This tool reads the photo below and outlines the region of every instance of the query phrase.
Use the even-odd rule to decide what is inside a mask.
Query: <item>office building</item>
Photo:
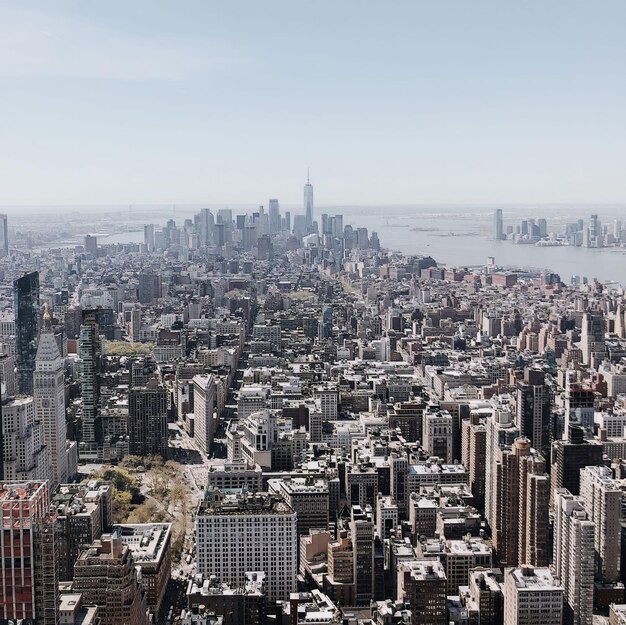
[[[213,574],[226,583],[240,587],[244,587],[247,571],[265,571],[267,582],[267,596],[269,601],[287,600],[290,593],[295,591],[298,561],[297,556],[298,539],[296,514],[283,499],[264,493],[225,493],[209,489],[199,507],[195,518],[196,568],[197,573],[207,575]]]
[[[155,616],[159,613],[171,574],[170,548],[172,529],[172,523],[147,523],[143,524],[116,524],[113,529],[114,533],[121,538],[122,544],[130,549],[136,567],[140,572],[139,582],[145,591],[148,608]]]
[[[582,363],[597,369],[605,355],[606,351],[606,347],[604,337],[605,331],[603,314],[601,313],[587,311],[583,314],[582,321],[580,344],[580,348],[582,352]]]
[[[0,257],[4,257],[8,255],[9,251],[8,232],[8,219],[6,214],[0,214]]]
[[[423,414],[423,437],[422,441],[424,450],[428,455],[440,458],[446,463],[453,463],[453,418],[447,410],[429,409]]]
[[[97,257],[97,252],[98,248],[97,241],[97,237],[92,235],[87,234],[84,238],[84,247],[85,253],[90,254],[94,257]]]
[[[265,624],[267,617],[266,576],[264,572],[247,572],[245,585],[241,587],[221,582],[214,574],[208,577],[196,575],[189,583],[187,590],[187,606],[190,611],[201,614],[205,610],[219,616],[220,621],[215,621],[215,625]],[[205,621],[190,621],[189,625],[200,623],[204,625]],[[210,619],[207,625],[212,625]]]
[[[90,545],[104,533],[110,531],[112,512],[112,496],[113,486],[108,482],[100,482],[95,479],[83,484],[61,484],[52,497],[52,502],[56,515],[56,520],[59,531],[60,551],[59,564],[59,579],[65,581],[71,581],[73,577],[74,565],[82,550]]]
[[[594,440],[588,440],[584,438],[585,432],[583,428],[575,422],[568,427],[568,440],[557,440],[552,444],[551,473],[551,484],[552,496],[557,488],[564,488],[574,495],[580,494],[580,485],[581,469],[588,466],[596,466],[602,464],[603,452],[602,442]]]
[[[438,559],[431,559],[409,560],[398,563],[397,590],[397,597],[411,605],[412,618],[417,623],[425,625],[447,625],[447,613],[446,594],[447,582],[444,567]]]
[[[304,478],[280,479],[268,479],[268,491],[282,497],[297,514],[297,530],[298,536],[308,535],[311,529],[325,530],[328,526],[329,520],[329,490],[327,480]]]
[[[0,621],[5,622],[35,622],[44,625],[58,625],[58,545],[55,518],[49,514],[48,485],[46,481],[29,481],[13,482],[8,481],[0,483],[0,543],[2,547],[0,554]]]
[[[496,209],[494,215],[494,238],[497,240],[501,240],[504,238],[503,219],[503,213],[502,209]]]
[[[269,224],[270,234],[278,234],[281,230],[281,218],[278,199],[269,199]]]
[[[2,403],[4,479],[8,481],[25,480],[49,480],[51,476],[51,465],[48,450],[45,443],[43,422],[36,420],[33,397],[21,396]]]
[[[39,272],[31,272],[13,281],[14,296],[14,314],[15,318],[16,340],[17,378],[19,392],[23,394],[32,395],[33,389],[33,374],[35,366],[36,342],[39,326],[39,312],[40,308],[39,295]]]
[[[82,552],[75,564],[73,590],[82,594],[85,601],[98,606],[101,625],[149,625],[146,593],[139,581],[137,567],[130,548],[124,544],[119,533],[115,532],[111,534],[105,534]]]
[[[144,227],[144,244],[146,248],[146,251],[151,252],[155,251],[155,231],[154,224],[145,224]]]
[[[44,436],[44,442],[47,448],[51,469],[51,489],[53,490],[61,483],[68,481],[66,412],[65,399],[64,366],[53,332],[47,328],[40,334],[35,361],[35,370],[33,378],[35,420],[42,424]],[[49,326],[49,312],[47,308],[44,314],[44,322]]]
[[[594,523],[590,521],[582,502],[565,489],[558,489],[554,498],[554,541],[553,558],[556,576],[560,581],[564,590],[564,610],[563,621],[564,625],[591,625],[593,620],[594,578]]]
[[[504,592],[504,625],[562,625],[563,613],[563,588],[552,574],[549,569],[525,566],[521,568],[513,568],[505,571]]]
[[[141,456],[154,455],[167,459],[168,447],[168,425],[167,420],[168,394],[166,388],[153,377],[144,385],[131,387],[129,391],[129,406],[128,419],[129,449],[130,453]]]
[[[211,447],[217,425],[214,415],[217,394],[216,381],[213,375],[196,375],[193,379],[194,413],[194,440],[205,454],[210,455]]]
[[[313,228],[314,216],[313,191],[313,187],[310,183],[309,175],[307,173],[307,182],[304,187],[304,209],[305,225],[306,231],[304,234],[311,232]]]
[[[525,368],[523,380],[517,381],[517,408],[516,423],[521,435],[526,437],[530,440],[532,447],[542,453],[545,458],[549,456],[551,437],[551,391],[545,380],[545,372],[527,368]]]
[[[138,299],[141,304],[149,304],[161,297],[161,279],[160,275],[149,272],[139,274],[138,279]]]
[[[354,570],[353,577],[355,588],[355,600],[357,605],[368,605],[375,594],[374,555],[374,521],[371,507],[363,508],[357,505],[352,505],[349,526],[354,555],[353,562]]]

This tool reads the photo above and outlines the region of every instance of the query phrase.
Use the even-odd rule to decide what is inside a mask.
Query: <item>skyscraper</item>
[[[495,473],[495,486],[492,528],[494,547],[502,564],[509,566],[528,564],[535,566],[544,566],[548,564],[549,486],[549,478],[545,472],[544,459],[531,448],[530,442],[527,438],[521,437],[516,439],[512,449],[497,450]]]
[[[56,625],[58,621],[58,545],[55,519],[48,514],[49,504],[48,485],[46,481],[0,482],[0,542],[3,546],[0,556],[0,622],[30,622],[45,625]]]
[[[53,332],[46,328],[40,335],[35,361],[34,390],[35,418],[42,423],[45,443],[48,449],[49,460],[51,465],[51,488],[55,489],[58,484],[66,482],[68,478],[66,455],[66,433],[64,371],[63,362]],[[47,309],[43,316],[45,324],[49,319],[49,313]]]
[[[526,368],[524,372],[524,379],[517,382],[517,418],[516,423],[521,435],[527,437],[535,449],[542,453],[545,457],[549,457],[551,434],[550,420],[551,416],[551,400],[550,389],[545,381],[545,372],[538,370]]]
[[[80,326],[79,343],[78,347],[80,363],[79,368],[81,377],[82,415],[82,429],[81,442],[84,447],[92,447],[101,441],[98,425],[99,401],[98,369],[99,367],[100,347],[99,328],[97,323],[95,310],[84,311],[82,325]]]
[[[309,175],[307,173],[307,182],[304,187],[304,202],[305,220],[307,231],[311,230],[313,226],[313,212],[314,208],[313,199],[313,187],[310,183]]]
[[[270,233],[273,234],[277,233],[281,231],[281,219],[278,199],[269,199],[269,223]]]
[[[116,532],[112,534],[106,534],[83,551],[75,564],[74,573],[74,590],[81,593],[87,602],[98,605],[100,618],[102,625],[126,625],[130,623],[144,625],[148,623],[146,594],[140,583],[135,560],[129,547],[123,544],[120,533]]]
[[[9,248],[8,243],[8,229],[7,214],[0,214],[0,257],[7,256]]]
[[[18,387],[19,393],[32,395],[33,389],[33,373],[35,366],[36,344],[39,322],[39,272],[31,272],[14,281],[14,309],[16,332],[16,346]]]
[[[144,386],[132,387],[129,392],[129,404],[128,427],[130,439],[130,453],[141,456],[156,455],[166,458],[168,442],[167,421],[167,390],[153,378]]]
[[[618,482],[613,479],[610,469],[604,466],[587,466],[580,471],[580,489],[581,497],[591,520],[595,523],[594,547],[595,551],[595,568],[597,576],[605,583],[619,582],[621,566],[621,533],[620,529],[622,492]]]
[[[494,216],[494,235],[496,240],[500,240],[503,239],[503,214],[502,209],[496,209]]]
[[[555,571],[564,588],[564,625],[591,625],[592,619],[594,588],[594,523],[590,520],[582,502],[565,489],[558,489],[555,495],[554,526],[554,561]]]
[[[207,246],[212,243],[212,239],[215,220],[213,215],[207,207],[200,210],[199,219],[199,224],[200,246]]]
[[[147,251],[151,252],[155,250],[155,237],[154,224],[145,224],[144,227],[144,243]]]

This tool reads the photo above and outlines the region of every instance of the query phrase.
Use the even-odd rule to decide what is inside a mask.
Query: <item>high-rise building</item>
[[[304,211],[306,231],[308,231],[305,234],[312,231],[314,218],[313,189],[313,187],[310,183],[310,179],[307,173],[307,182],[304,187]]]
[[[448,623],[446,597],[447,580],[443,565],[437,558],[430,559],[408,560],[398,563],[397,588],[397,597],[410,604],[412,616],[416,623],[427,625],[444,625]]]
[[[129,547],[135,561],[141,568],[140,584],[145,588],[147,605],[152,614],[158,615],[163,601],[171,574],[171,567],[170,548],[172,529],[172,523],[146,523],[144,524],[120,524],[114,526],[114,533],[120,536],[123,544]]]
[[[597,578],[605,583],[613,583],[619,581],[621,566],[621,536],[620,525],[622,513],[622,491],[617,481],[613,479],[610,469],[604,466],[587,466],[580,471],[580,494],[590,518],[595,524],[594,544],[595,554],[595,569]]]
[[[200,210],[199,219],[199,240],[201,248],[212,244],[213,240],[213,233],[215,221],[212,213],[207,207]]]
[[[4,623],[11,622],[31,622],[46,625],[58,625],[58,545],[55,518],[49,514],[48,484],[44,481],[0,482],[0,562],[0,621]]]
[[[0,257],[7,256],[9,251],[8,236],[8,222],[6,214],[0,214]]]
[[[581,469],[588,466],[602,465],[603,451],[602,443],[595,440],[588,440],[584,438],[584,429],[576,423],[571,423],[568,429],[568,440],[557,440],[552,444],[551,469],[551,490],[553,496],[557,488],[565,488],[574,495],[580,494],[580,483]]]
[[[357,605],[368,605],[375,593],[374,576],[374,523],[372,509],[368,506],[365,510],[356,504],[351,507],[350,532],[354,554],[353,560],[354,570],[355,598]]]
[[[154,224],[145,224],[144,227],[144,244],[148,252],[153,252],[155,249],[155,233]]]
[[[82,594],[85,601],[98,606],[101,625],[148,625],[146,593],[139,581],[136,563],[130,548],[123,544],[121,536],[117,531],[112,534],[105,534],[81,553],[74,567],[74,575],[73,590]]]
[[[593,437],[594,429],[594,420],[596,397],[596,392],[592,389],[586,386],[577,383],[573,380],[574,372],[568,370],[566,375],[565,396],[565,431],[567,433],[570,423],[578,423],[583,427],[587,438]]]
[[[554,541],[553,558],[556,577],[560,580],[564,590],[564,625],[591,625],[593,620],[594,578],[594,523],[590,521],[582,502],[565,489],[557,489],[554,500]]]
[[[496,240],[502,240],[504,235],[503,224],[503,213],[502,209],[496,209],[494,215],[494,236]]]
[[[95,310],[83,311],[83,322],[80,327],[78,350],[79,360],[79,368],[81,379],[82,416],[81,423],[81,443],[83,448],[97,446],[101,441],[101,434],[99,424],[99,382],[98,375],[101,350],[100,345],[99,329]]]
[[[521,437],[516,439],[511,449],[507,448],[498,450],[494,470],[495,486],[493,496],[492,528],[494,548],[501,562],[508,566],[527,564],[534,566],[547,566],[549,549],[548,538],[550,485],[543,458],[531,446],[527,438]]]
[[[486,452],[487,431],[484,421],[481,421],[478,413],[472,412],[469,420],[463,419],[461,427],[462,449],[461,462],[467,468],[469,476],[469,485],[472,491],[474,498],[474,504],[477,509],[482,512],[485,504]]]
[[[63,360],[60,353],[52,330],[46,328],[40,335],[35,362],[35,370],[33,378],[35,419],[42,424],[45,444],[48,449],[49,460],[51,465],[51,489],[68,480],[67,453],[67,440],[64,373]],[[47,307],[44,316],[44,322],[49,325],[49,313]]]
[[[262,493],[223,493],[218,490],[209,489],[200,504],[195,519],[196,572],[205,575],[215,574],[222,581],[241,587],[245,584],[247,571],[264,571],[267,577],[267,597],[269,601],[287,600],[296,587],[298,538],[296,513],[281,498]]]
[[[143,304],[148,304],[161,297],[161,279],[159,275],[151,272],[148,272],[139,274],[138,279],[138,301]]]
[[[28,396],[22,396],[5,401],[2,405],[4,480],[49,480],[51,476],[51,469],[48,449],[45,444],[44,429],[41,421],[36,421],[33,398]]]
[[[583,360],[583,364],[597,368],[604,357],[606,350],[604,338],[604,318],[602,313],[592,312],[588,311],[583,314],[582,321],[580,346],[582,351]]]
[[[517,408],[516,423],[521,435],[526,437],[530,440],[532,447],[548,458],[551,440],[551,391],[545,380],[545,372],[526,367],[523,379],[517,382]]]
[[[216,395],[217,391],[215,378],[211,375],[196,375],[193,379],[194,413],[194,439],[200,448],[208,455],[210,452],[216,428],[216,423],[214,418],[214,414],[216,403]]]
[[[84,238],[84,249],[86,253],[90,254],[94,257],[98,256],[97,255],[97,251],[98,247],[97,242],[97,237],[92,235],[87,234]]]
[[[423,446],[425,451],[431,456],[435,456],[442,459],[446,463],[453,463],[453,418],[447,410],[429,409],[423,415]]]
[[[142,386],[133,386],[129,391],[129,406],[128,421],[129,449],[130,453],[141,456],[157,455],[167,459],[168,447],[168,435],[167,412],[168,395],[165,387],[153,378]]]
[[[278,199],[269,199],[269,222],[270,234],[275,234],[281,231],[281,218]]]
[[[563,588],[558,581],[547,568],[535,568],[528,566],[520,568],[513,568],[506,571],[504,586],[504,625],[562,625],[563,611]]]
[[[39,295],[39,272],[31,272],[14,281],[14,309],[16,333],[16,346],[18,389],[20,393],[32,395],[33,387],[33,374],[35,366],[36,342],[39,326],[39,310],[40,306]]]

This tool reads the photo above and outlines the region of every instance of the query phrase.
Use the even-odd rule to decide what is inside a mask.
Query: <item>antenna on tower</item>
[[[308,166],[307,171],[307,184],[310,184],[310,169]]]

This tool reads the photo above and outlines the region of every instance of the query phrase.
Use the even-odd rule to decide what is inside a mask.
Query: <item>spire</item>
[[[51,314],[47,303],[44,304],[44,309],[43,318],[44,326],[46,329],[50,329],[52,319],[52,315]]]
[[[307,185],[310,184],[310,171],[308,167],[307,170]]]

